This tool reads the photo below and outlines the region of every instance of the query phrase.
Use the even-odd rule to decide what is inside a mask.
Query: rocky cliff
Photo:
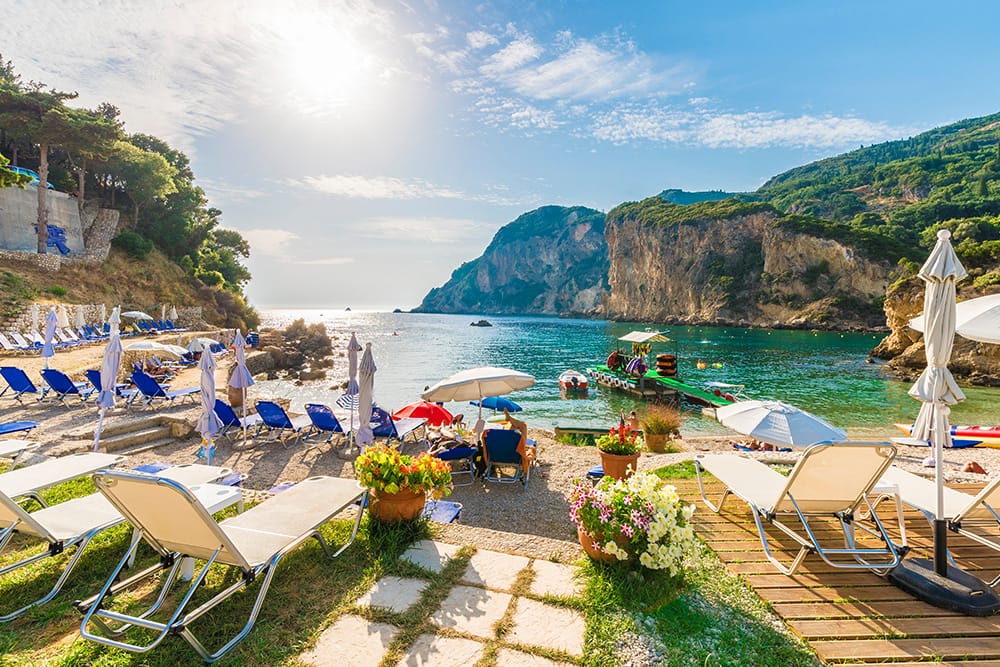
[[[902,379],[915,380],[927,365],[922,334],[908,327],[908,321],[922,312],[925,287],[922,281],[914,276],[895,284],[888,290],[885,303],[885,314],[890,333],[872,352],[875,357],[888,360],[885,370]],[[1000,386],[1000,345],[978,343],[956,335],[949,367],[955,377],[963,383],[988,386]],[[969,285],[960,285],[958,302],[984,295]]]
[[[608,213],[605,231],[610,258],[609,277],[610,293],[601,314],[612,319],[753,326],[819,327],[830,329],[871,329],[885,326],[881,305],[891,268],[888,262],[870,259],[856,249],[831,238],[805,233],[770,205],[729,200],[681,206],[655,198],[619,206]]]
[[[604,235],[604,213],[589,208],[548,206],[524,214],[499,230],[480,258],[466,263],[454,271],[448,283],[430,291],[415,312],[507,314],[595,314],[607,291],[608,249]]]

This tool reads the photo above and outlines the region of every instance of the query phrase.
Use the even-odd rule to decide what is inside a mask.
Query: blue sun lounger
[[[277,431],[274,438],[279,440],[285,430],[289,430],[296,434],[295,443],[303,436],[304,429],[311,426],[312,423],[308,415],[290,418],[282,407],[276,403],[269,401],[257,401],[256,405],[257,411],[263,422],[263,426],[267,427],[269,431]],[[261,432],[259,428],[255,438]]]
[[[49,387],[51,392],[60,403],[67,406],[66,399],[70,396],[76,396],[80,398],[80,402],[82,405],[93,392],[93,389],[87,387],[87,383],[75,383],[61,371],[49,368],[41,371],[42,378]]]
[[[22,404],[22,397],[26,394],[33,394],[37,395],[39,400],[45,395],[45,391],[40,391],[32,382],[25,372],[19,368],[11,366],[0,367],[0,374],[9,386],[0,393],[0,397],[9,390],[14,392],[13,398]]]
[[[385,437],[387,445],[393,439],[399,440],[401,444],[407,436],[424,426],[428,420],[424,418],[410,418],[394,419],[391,414],[379,407],[373,407],[371,421],[373,428],[373,437]]]
[[[220,399],[216,399],[214,411],[223,426],[217,436],[227,436],[231,430],[241,431],[246,426],[247,430],[254,430],[254,433],[260,429],[263,420],[259,414],[253,413],[247,415],[245,421],[238,416],[232,407]]]
[[[194,403],[194,395],[200,392],[199,387],[193,387],[175,390],[168,390],[146,373],[139,371],[133,371],[131,378],[139,392],[129,400],[129,405],[142,396],[145,405],[151,406],[157,398],[163,398],[168,404],[172,404],[177,399],[190,398]]]
[[[127,389],[128,385],[124,383],[115,383],[115,395],[126,400],[126,406],[139,393],[137,389]],[[85,371],[85,375],[94,389],[95,400],[97,395],[102,390],[101,383],[100,371],[93,369]]]
[[[346,435],[345,431],[329,406],[321,404],[306,404],[305,409],[311,421],[311,428],[308,435],[317,432],[322,432],[329,433],[329,437],[323,443],[330,443],[336,434]]]
[[[0,423],[0,435],[5,435],[25,431],[29,431],[39,426],[39,422],[27,421],[11,421],[13,422]]]

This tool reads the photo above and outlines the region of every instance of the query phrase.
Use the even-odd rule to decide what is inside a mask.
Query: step
[[[168,439],[173,440],[170,426],[155,426],[107,437],[102,433],[101,441],[100,445],[102,450],[109,452],[116,451],[144,444],[149,443],[155,440]]]
[[[150,428],[162,426],[162,415],[150,415],[137,419],[120,419],[110,420],[106,419],[101,432],[102,440],[110,437]],[[96,429],[96,421],[87,426],[71,430],[65,436],[71,439],[86,439],[93,440]]]
[[[166,445],[170,445],[176,443],[176,439],[169,437],[146,442],[126,449],[117,450],[117,453],[122,455],[129,456],[139,453],[159,448]]]

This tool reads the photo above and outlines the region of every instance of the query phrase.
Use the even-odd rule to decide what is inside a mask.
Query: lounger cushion
[[[735,493],[748,502],[764,510],[771,510],[779,499],[788,481],[786,477],[756,460],[733,455],[724,454],[722,455],[707,455],[699,458],[703,466]]]

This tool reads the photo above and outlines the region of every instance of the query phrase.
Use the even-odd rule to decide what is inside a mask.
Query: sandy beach
[[[538,442],[538,461],[526,490],[519,485],[476,484],[456,488],[448,500],[463,504],[460,524],[485,529],[489,539],[504,541],[558,540],[575,543],[575,535],[566,517],[567,505],[562,494],[600,460],[595,448],[571,446],[558,442],[551,431],[530,427],[530,415],[522,415],[529,424],[529,435]],[[317,437],[298,443],[262,439],[244,450],[240,433],[217,441],[215,464],[226,466],[245,475],[244,489],[264,492],[283,482],[294,482],[313,475],[354,476],[353,463]],[[36,456],[55,456],[92,449],[92,432],[99,415],[92,401],[81,407],[65,407],[48,400],[40,403],[28,398],[23,406],[5,396],[0,398],[0,421],[33,420],[42,424],[30,434],[30,439],[41,443]],[[683,433],[679,445],[684,451],[670,454],[645,453],[639,460],[640,469],[652,469],[709,452],[728,452],[772,462],[794,463],[800,452],[738,452],[732,446],[740,437],[703,437]],[[949,450],[944,454],[947,481],[981,481],[1000,473],[1000,449],[970,448]],[[201,440],[197,433],[155,448],[128,453],[130,467],[156,461],[176,463],[195,462]],[[188,402],[182,405],[149,409],[117,407],[106,415],[106,427],[161,414],[195,425],[201,406]],[[59,351],[49,364],[82,381],[84,369],[99,367],[104,345],[99,344]],[[930,452],[927,447],[899,446],[897,464],[918,474],[933,475],[933,469],[923,465]],[[45,362],[38,356],[4,356],[0,363],[23,368],[34,381]],[[225,398],[225,382],[234,360],[232,354],[219,358],[216,381],[220,398]],[[198,386],[199,369],[187,368],[170,382],[172,388]],[[987,475],[960,472],[968,461],[976,461],[987,471]],[[413,453],[426,446],[419,440],[407,440],[403,449]],[[177,334],[158,337],[163,342],[177,342]],[[508,549],[535,550],[517,545],[505,544]],[[183,333],[182,342],[199,332]],[[549,544],[534,547],[552,549]]]

